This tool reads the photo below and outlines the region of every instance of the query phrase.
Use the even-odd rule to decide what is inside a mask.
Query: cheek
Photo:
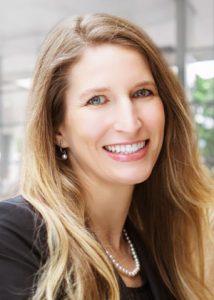
[[[163,133],[165,122],[165,117],[164,108],[162,102],[159,100],[160,101],[156,101],[149,103],[146,109],[146,111],[144,111],[144,114],[143,118],[147,125],[151,130],[154,130],[160,134]]]
[[[162,128],[163,133],[164,133],[165,123],[165,113],[163,104],[161,102],[161,107],[159,107],[159,113],[158,111],[159,119],[159,121],[158,119],[161,128]]]
[[[155,114],[154,112],[154,123],[155,123],[158,128],[159,126],[160,131],[163,133],[165,125],[165,115],[163,107],[159,109],[158,108]]]
[[[100,115],[94,114],[83,114],[81,115],[77,116],[73,119],[71,123],[76,125],[75,126],[75,131],[71,131],[71,136],[73,141],[77,140],[78,139],[90,142],[94,142],[96,141],[103,136],[105,132],[108,127],[106,123],[105,122],[105,118],[98,116]]]

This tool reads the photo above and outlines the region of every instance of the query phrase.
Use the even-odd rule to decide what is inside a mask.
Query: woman
[[[198,156],[195,135],[188,106],[181,88],[158,51],[149,38],[141,29],[125,20],[105,14],[95,14],[65,20],[55,27],[46,39],[37,63],[31,94],[25,148],[22,188],[21,196],[1,202],[1,223],[0,269],[2,281],[0,285],[1,299],[76,299],[80,300],[121,299],[213,299],[205,275],[205,242],[211,229],[210,211],[213,207],[213,193],[211,181]]]

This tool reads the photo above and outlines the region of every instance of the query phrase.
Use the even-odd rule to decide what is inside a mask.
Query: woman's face
[[[150,175],[160,152],[163,140],[165,119],[163,105],[158,93],[154,80],[147,62],[137,51],[121,46],[109,44],[101,45],[87,48],[78,62],[71,68],[68,76],[69,86],[65,101],[66,111],[64,119],[57,134],[57,141],[61,140],[62,147],[68,147],[69,158],[75,171],[80,179],[99,184],[104,183],[118,185],[132,185],[145,181]]]

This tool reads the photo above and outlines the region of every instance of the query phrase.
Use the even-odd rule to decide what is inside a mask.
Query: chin
[[[135,175],[130,176],[126,178],[121,179],[121,183],[131,185],[133,185],[141,183],[145,181],[150,177],[152,170],[148,170],[145,174],[145,171],[144,174],[139,174],[139,173]]]

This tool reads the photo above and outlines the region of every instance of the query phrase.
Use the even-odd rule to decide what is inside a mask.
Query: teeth
[[[121,145],[109,146],[105,146],[106,149],[111,152],[118,153],[122,153],[127,154],[136,152],[143,148],[144,148],[145,144],[145,141],[143,141],[143,142],[135,144]]]

